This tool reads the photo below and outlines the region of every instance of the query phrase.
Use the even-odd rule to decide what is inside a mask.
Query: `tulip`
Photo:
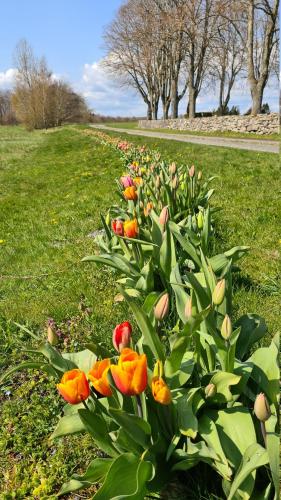
[[[254,412],[257,418],[262,422],[264,422],[268,420],[271,415],[269,404],[266,397],[263,393],[261,393],[256,397],[254,405]]]
[[[176,173],[177,168],[175,163],[173,161],[173,163],[169,165],[169,172],[172,176],[173,175]]]
[[[226,314],[221,327],[221,334],[223,338],[227,341],[230,337],[232,333],[232,325],[230,317]]]
[[[140,177],[135,177],[133,180],[134,185],[137,186],[141,185],[142,183],[142,178]]]
[[[197,224],[199,229],[202,229],[203,228],[204,220],[202,212],[200,211],[197,216]]]
[[[90,389],[88,381],[84,372],[78,369],[72,369],[72,370],[65,372],[59,384],[57,384],[57,388],[62,397],[70,404],[77,404],[85,400],[89,397],[90,393]]]
[[[130,323],[127,321],[116,326],[113,332],[113,339],[112,337],[113,344],[115,348],[118,352],[121,352],[123,348],[128,347],[130,343],[130,339],[132,331],[132,327]]]
[[[152,393],[155,400],[159,403],[164,405],[168,405],[171,403],[172,399],[171,392],[168,386],[164,380],[160,377],[153,377],[152,380]]]
[[[125,199],[128,200],[136,200],[138,196],[137,193],[136,187],[134,186],[130,186],[125,189],[123,193]]]
[[[153,208],[153,204],[152,202],[148,202],[145,208],[144,209],[144,214],[146,218],[150,213]]]
[[[109,226],[110,224],[110,213],[108,212],[106,216],[106,219],[105,220],[107,225]]]
[[[112,392],[107,376],[111,365],[110,360],[111,359],[107,358],[96,362],[88,374],[88,378],[97,392],[104,396],[111,396]]]
[[[202,173],[201,169],[198,173],[197,179],[198,179],[199,182],[202,178]]]
[[[168,206],[164,206],[162,210],[159,217],[159,221],[161,225],[165,226],[167,224],[169,217],[169,211]]]
[[[189,173],[190,178],[193,178],[195,173],[195,168],[193,164],[191,167],[192,168],[190,168],[188,173]]]
[[[217,391],[216,386],[212,383],[208,384],[205,388],[205,394],[206,398],[209,398],[215,396],[215,395]]]
[[[111,226],[114,233],[122,237],[124,232],[123,221],[116,219],[118,220],[114,220],[111,222]]]
[[[188,321],[192,316],[192,301],[190,297],[187,300],[185,307],[185,308],[184,314],[185,312],[185,317]]]
[[[124,176],[123,175],[120,179],[120,181],[124,188],[126,188],[134,185],[133,179],[128,175]]]
[[[128,237],[129,238],[135,238],[138,234],[138,228],[137,219],[132,219],[134,220],[129,220],[124,222],[124,236]]]
[[[157,320],[160,321],[164,320],[167,315],[168,315],[169,309],[169,294],[167,293],[163,293],[165,294],[161,296],[154,309],[154,315]]]
[[[59,338],[55,330],[49,325],[48,324],[47,331],[47,339],[50,344],[54,346],[58,344],[59,340]]]
[[[156,178],[155,183],[156,188],[159,189],[159,188],[161,184],[161,180],[159,174]]]
[[[143,392],[147,385],[147,359],[145,354],[140,355],[136,352],[129,348],[124,348],[121,353],[118,361],[118,365],[111,365],[111,371],[114,382],[118,390],[124,394],[130,396],[137,395]]]
[[[225,279],[221,279],[223,280],[218,281],[212,295],[212,300],[214,305],[219,305],[223,302],[225,295],[225,288],[226,286]]]
[[[178,187],[179,183],[177,175],[176,174],[172,181],[172,189],[176,190]]]

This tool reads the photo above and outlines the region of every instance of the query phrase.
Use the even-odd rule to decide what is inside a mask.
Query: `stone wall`
[[[210,132],[219,131],[227,131],[249,133],[255,133],[264,135],[279,132],[279,113],[273,113],[269,114],[261,114],[254,117],[249,115],[245,116],[217,116],[189,119],[183,118],[163,120],[139,120],[139,127],[148,129],[163,128],[179,130]]]

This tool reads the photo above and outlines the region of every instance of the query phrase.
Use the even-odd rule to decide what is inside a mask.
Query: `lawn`
[[[114,201],[114,178],[123,171],[119,153],[83,133],[83,127],[67,127],[48,132],[40,131],[29,133],[18,127],[11,128],[1,127],[0,132],[1,161],[0,166],[0,269],[1,353],[0,364],[3,368],[18,363],[24,356],[18,352],[28,340],[27,335],[19,331],[14,322],[24,323],[44,336],[47,318],[54,318],[62,333],[61,342],[73,349],[90,340],[109,341],[113,326],[124,318],[125,312],[113,306],[114,280],[109,272],[80,262],[81,258],[93,251],[93,239],[88,235],[100,227],[99,215]],[[265,317],[269,327],[269,336],[281,329],[279,312],[280,296],[280,231],[281,209],[280,201],[281,183],[278,155],[196,145],[152,138],[130,137],[130,142],[158,149],[167,158],[201,168],[205,175],[215,175],[216,203],[222,207],[217,228],[217,249],[246,244],[251,245],[251,253],[240,262],[241,271],[235,281],[235,315],[239,316],[245,312],[255,312]],[[1,462],[0,467],[0,497],[6,500],[14,498],[53,498],[61,483],[72,472],[82,470],[95,452],[89,438],[73,437],[50,444],[48,438],[62,409],[62,402],[55,395],[54,382],[39,374],[19,374],[1,388],[0,397],[2,413],[0,443]],[[78,453],[74,448],[79,442]]]
[[[265,135],[262,135],[254,133],[248,133],[225,131],[209,131],[211,132],[199,131],[175,130],[164,128],[156,128],[150,129],[146,129],[146,131],[167,133],[167,134],[190,135],[198,136],[215,137],[220,137],[242,139],[268,140],[272,140],[280,141],[280,134],[277,133]],[[119,128],[133,130],[145,130],[138,127],[138,121],[132,122],[106,122],[105,125],[112,128]]]

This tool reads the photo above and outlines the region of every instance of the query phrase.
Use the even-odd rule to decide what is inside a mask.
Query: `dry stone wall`
[[[255,133],[265,135],[279,132],[279,113],[272,113],[270,114],[261,114],[254,117],[249,115],[245,116],[218,116],[199,118],[189,119],[183,118],[163,120],[139,120],[139,127],[149,129],[162,128],[178,130],[210,132],[221,131],[227,131],[249,133]]]

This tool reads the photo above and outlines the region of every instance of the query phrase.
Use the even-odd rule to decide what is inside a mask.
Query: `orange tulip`
[[[137,191],[135,186],[129,186],[131,187],[127,187],[123,192],[124,198],[127,200],[133,200],[133,201],[137,200],[138,194],[137,196]]]
[[[153,204],[152,202],[148,202],[145,208],[144,209],[144,214],[146,218],[150,213],[153,208]]]
[[[104,396],[111,396],[112,392],[107,376],[111,364],[109,358],[107,358],[96,362],[88,374],[88,378],[91,382],[93,386],[98,392]]]
[[[138,186],[142,184],[142,182],[143,182],[141,177],[135,177],[133,180],[135,186]]]
[[[135,219],[127,221],[124,222],[124,224],[123,229],[124,227],[124,236],[128,237],[129,238],[135,238],[138,234],[138,227],[137,220]]]
[[[145,354],[141,355],[129,348],[124,348],[119,358],[118,365],[111,365],[111,371],[115,384],[119,391],[126,395],[132,396],[137,395],[143,392],[147,385],[147,359]]]
[[[159,403],[164,405],[168,405],[170,404],[172,399],[171,394],[171,392],[165,381],[160,377],[153,377],[152,382],[152,393],[155,400]]]
[[[84,372],[78,369],[75,369],[65,372],[60,382],[61,383],[57,384],[57,388],[62,397],[70,404],[77,404],[85,400],[89,397],[90,393],[90,389],[88,381]]]

